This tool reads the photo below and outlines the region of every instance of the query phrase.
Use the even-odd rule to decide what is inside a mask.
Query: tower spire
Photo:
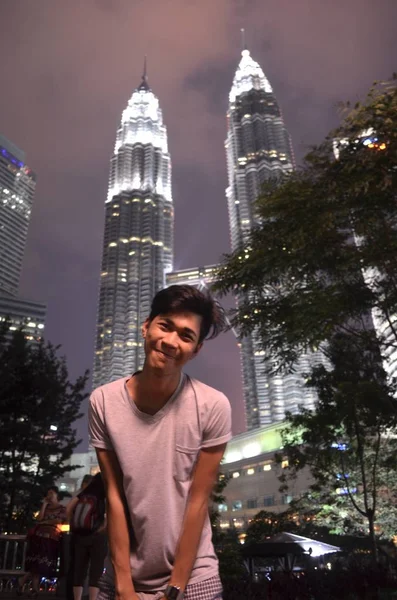
[[[242,51],[247,50],[246,40],[245,29],[246,28],[241,28],[241,39]]]
[[[145,91],[149,91],[150,88],[149,88],[147,72],[147,57],[145,54],[144,59],[144,63],[143,68],[142,79],[141,83],[138,88],[138,90]]]
[[[147,81],[147,55],[145,55],[144,58],[144,62],[143,73],[142,77],[143,81]]]

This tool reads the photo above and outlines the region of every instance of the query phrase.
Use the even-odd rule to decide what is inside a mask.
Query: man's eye
[[[183,340],[189,342],[193,342],[193,340],[191,336],[187,335],[183,335],[181,336]]]

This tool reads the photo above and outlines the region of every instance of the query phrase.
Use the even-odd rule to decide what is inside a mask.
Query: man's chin
[[[171,358],[167,358],[166,356],[162,357],[159,353],[154,359],[147,362],[148,366],[155,371],[159,372],[163,372],[165,374],[170,374],[176,371],[180,371],[180,366],[176,364],[175,360]]]

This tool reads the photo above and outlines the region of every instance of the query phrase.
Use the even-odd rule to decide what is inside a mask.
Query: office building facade
[[[31,212],[36,184],[36,175],[25,163],[25,156],[23,152],[2,135],[0,135],[0,294],[16,296],[18,292],[23,259],[26,243]]]
[[[0,324],[8,319],[9,324],[9,330],[6,337],[10,339],[13,331],[20,329],[24,331],[26,339],[32,343],[40,342],[44,332],[46,312],[46,306],[41,303],[27,299],[23,299],[18,296],[21,272],[36,184],[36,175],[30,167],[26,165],[25,153],[6,138],[0,134]]]
[[[167,273],[166,278],[166,286],[177,285],[190,285],[204,289],[209,289],[216,280],[216,274],[219,268],[219,265],[208,265],[208,266],[188,268]]]
[[[252,518],[262,510],[274,513],[286,512],[291,501],[300,497],[308,491],[312,480],[308,468],[299,472],[296,479],[289,482],[287,491],[281,493],[279,477],[282,473],[282,469],[288,466],[288,460],[282,460],[279,464],[275,459],[275,453],[282,454],[282,445],[281,432],[283,425],[278,423],[234,436],[228,444],[225,455],[220,468],[221,473],[229,478],[224,492],[225,500],[218,508],[220,512],[220,529],[234,528],[243,533]]]
[[[28,341],[34,344],[38,343],[42,340],[45,326],[46,308],[44,304],[37,302],[7,295],[0,294],[0,328],[3,321],[9,320],[9,330],[6,336],[10,341],[13,332],[20,329],[24,331],[25,337]]]
[[[123,113],[116,137],[114,152],[110,162],[110,169],[108,193],[105,205],[105,223],[98,309],[93,380],[94,387],[119,378],[141,367],[143,363],[143,349],[141,325],[148,315],[152,299],[156,292],[165,286],[165,273],[172,270],[173,254],[173,227],[174,217],[171,184],[171,162],[168,150],[167,133],[158,99],[150,88],[145,71],[140,85],[133,93]]]

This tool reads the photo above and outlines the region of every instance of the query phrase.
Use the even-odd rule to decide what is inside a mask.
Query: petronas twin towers
[[[140,326],[148,314],[151,300],[155,293],[167,284],[166,273],[172,271],[173,255],[173,208],[171,184],[171,164],[167,141],[167,134],[158,100],[149,86],[145,69],[141,84],[133,93],[122,116],[110,165],[109,187],[105,208],[105,227],[99,300],[93,385],[97,386],[130,373],[142,366],[143,358]],[[232,251],[245,240],[255,221],[254,203],[266,179],[290,172],[295,167],[291,141],[271,86],[258,63],[253,60],[248,50],[244,48],[229,96],[227,139],[225,143],[229,186],[226,191]],[[241,359],[247,428],[252,429],[283,419],[286,410],[295,410],[300,403],[311,407],[315,400],[304,388],[301,376],[270,377],[265,374],[263,355],[255,334],[241,339]],[[174,272],[169,281],[177,279]]]

